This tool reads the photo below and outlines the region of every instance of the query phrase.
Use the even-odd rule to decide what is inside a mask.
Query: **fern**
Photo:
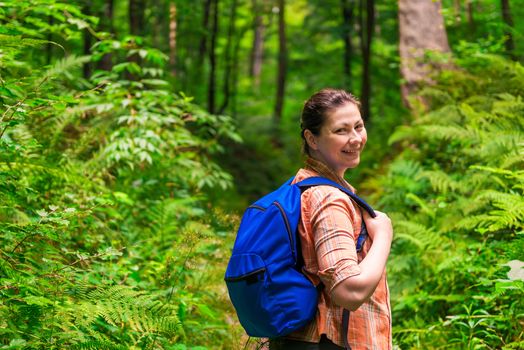
[[[0,34],[0,46],[5,47],[17,48],[32,47],[36,47],[45,45],[49,43],[55,44],[61,46],[50,41],[32,38],[26,38],[19,35],[12,35]]]
[[[425,125],[420,127],[421,132],[420,137],[426,138],[430,140],[446,141],[450,141],[452,140],[461,144],[465,146],[472,146],[478,144],[480,140],[478,130],[474,128],[468,127],[466,128],[460,125]]]
[[[182,332],[182,327],[177,315],[176,310],[173,306],[164,304],[143,293],[136,291],[129,287],[123,286],[114,286],[106,288],[97,288],[87,293],[80,293],[84,300],[76,304],[68,306],[68,313],[74,316],[72,323],[79,327],[91,327],[99,319],[104,320],[107,324],[116,328],[127,328],[132,332],[140,333],[144,335],[150,335],[158,333],[171,337]]]
[[[414,222],[405,220],[395,222],[395,239],[401,239],[406,240],[416,245],[418,250],[423,251],[433,250],[437,247],[442,245],[442,238],[431,228],[429,228],[419,223]]]
[[[78,350],[127,350],[128,348],[127,346],[121,345],[111,341],[97,340],[91,340],[71,345],[71,349]]]
[[[439,170],[428,170],[420,172],[418,179],[424,178],[428,179],[431,184],[433,189],[437,192],[446,193],[449,191],[455,191],[461,187],[460,182],[453,180],[449,174]]]
[[[65,58],[56,62],[52,67],[45,72],[42,78],[43,81],[53,77],[68,73],[71,69],[79,67],[90,60],[90,56],[80,56],[70,55]]]
[[[524,229],[524,173],[521,169],[524,161],[524,145],[523,102],[524,70],[522,65],[491,56],[467,58],[466,70],[444,74],[443,82],[424,91],[431,103],[431,110],[414,120],[412,125],[399,127],[390,138],[390,142],[397,142],[407,149],[390,164],[388,174],[373,186],[383,189],[378,202],[389,212],[394,211],[395,238],[388,267],[395,318],[402,320],[393,332],[402,347],[413,348],[432,346],[445,348],[451,343],[464,344],[468,347],[501,348],[503,344],[517,344],[522,334],[519,317],[510,316],[524,314],[521,303],[514,303],[524,297],[521,284],[501,282],[503,262],[513,259],[522,260],[522,233]],[[447,293],[453,298],[438,298]]]
[[[212,116],[191,103],[189,98],[173,94],[167,81],[160,80],[162,55],[158,50],[139,48],[146,55],[140,67],[144,75],[131,82],[117,71],[101,72],[89,79],[80,78],[80,66],[90,62],[90,57],[69,55],[48,67],[39,47],[54,43],[43,40],[48,34],[76,50],[80,31],[95,20],[83,15],[75,4],[45,0],[18,1],[7,0],[0,11],[3,32],[0,36],[1,99],[0,114],[0,272],[2,276],[0,318],[0,347],[38,349],[164,349],[201,343],[224,344],[221,348],[232,348],[232,327],[220,313],[208,311],[218,307],[224,314],[232,312],[220,288],[224,285],[218,267],[223,265],[226,234],[233,230],[211,218],[203,186],[227,187],[233,180],[211,157],[224,149],[223,140],[240,140],[230,117]],[[100,41],[115,59],[129,55],[129,41]],[[118,152],[104,153],[109,144],[132,143],[128,158],[121,162],[110,158]],[[22,33],[15,37],[4,33]]]

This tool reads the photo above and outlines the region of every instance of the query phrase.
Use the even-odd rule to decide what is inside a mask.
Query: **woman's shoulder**
[[[349,197],[344,193],[340,190],[335,187],[327,185],[317,185],[319,186],[314,186],[307,189],[302,193],[302,200],[309,200],[311,199],[315,201],[323,202],[335,200],[342,200],[346,202],[350,203]],[[298,171],[292,183],[296,183],[311,177],[320,176],[318,173],[313,170],[302,168],[298,170]]]
[[[320,175],[316,172],[312,170],[304,168],[300,168],[297,172],[292,182],[292,183],[296,183],[311,177],[318,176]]]

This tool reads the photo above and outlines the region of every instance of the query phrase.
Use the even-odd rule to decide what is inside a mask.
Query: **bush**
[[[137,46],[138,40],[103,40],[89,57],[66,56],[49,66],[34,57],[35,49],[50,43],[41,39],[51,32],[61,38],[61,46],[78,44],[80,30],[95,23],[74,6],[48,1],[31,1],[32,7],[23,1],[8,1],[0,14],[0,21],[6,24],[0,35],[1,106],[0,133],[0,297],[0,348],[11,349],[179,349],[200,345],[229,348],[233,332],[217,309],[224,309],[224,292],[216,288],[218,272],[208,266],[224,258],[215,249],[223,245],[236,220],[209,208],[206,190],[231,187],[231,177],[212,160],[221,151],[223,141],[240,140],[229,117],[208,115],[184,95],[171,93],[163,77],[163,55],[155,50]],[[123,61],[110,71],[99,71],[87,79],[79,78],[79,67],[99,57],[96,50],[104,48]],[[143,59],[141,66],[124,59],[138,51]],[[48,25],[48,16],[54,17],[54,25]],[[208,289],[201,286],[208,281]]]
[[[464,349],[522,349],[524,306],[520,301],[524,299],[524,281],[514,273],[508,274],[508,266],[517,271],[519,262],[524,260],[524,157],[522,86],[524,82],[524,71],[521,65],[495,56],[479,55],[458,60],[459,68],[442,74],[437,85],[423,90],[421,94],[429,104],[428,111],[408,126],[399,127],[391,136],[390,143],[401,147],[405,150],[391,162],[388,174],[367,186],[375,189],[380,206],[393,217],[395,236],[388,268],[392,296],[394,339],[404,349],[424,349],[451,348]]]

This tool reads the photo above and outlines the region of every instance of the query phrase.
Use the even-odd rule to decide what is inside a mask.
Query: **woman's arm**
[[[376,210],[377,216],[372,219],[369,214],[364,211],[364,218],[369,236],[372,240],[372,245],[365,258],[360,262],[359,266],[361,271],[360,274],[352,276],[346,279],[333,288],[331,295],[335,303],[349,310],[354,311],[367,300],[374,292],[383,274],[389,254],[393,235],[393,231],[391,221],[387,215]]]

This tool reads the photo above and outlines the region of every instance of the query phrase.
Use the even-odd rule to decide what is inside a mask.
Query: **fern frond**
[[[515,169],[520,168],[520,169],[524,168],[524,142],[520,142],[514,152],[510,152],[502,156],[500,164],[500,167],[507,169]]]
[[[443,171],[439,170],[428,170],[420,172],[417,178],[418,179],[424,178],[428,179],[432,186],[432,187],[436,192],[445,193],[449,191],[455,191],[463,185],[456,181],[447,173]]]
[[[477,199],[482,199],[486,198],[493,202],[494,206],[503,209],[511,209],[519,211],[524,208],[524,198],[522,194],[510,193],[505,193],[493,190],[487,190],[478,195]]]
[[[440,240],[433,228],[429,228],[422,224],[414,221],[400,220],[402,221],[395,222],[395,239],[401,239],[406,240],[414,244],[421,250],[425,250],[431,247],[435,247],[439,245]]]
[[[417,134],[416,130],[417,128],[413,126],[404,126],[404,125],[396,128],[393,133],[392,133],[388,139],[388,145],[392,145],[396,143],[397,142],[415,137]]]
[[[118,328],[127,327],[133,331],[142,334],[148,334],[161,333],[172,335],[181,332],[182,326],[177,316],[175,307],[171,305],[162,303],[143,293],[138,292],[129,287],[117,285],[107,288],[98,288],[90,292],[85,295],[85,301],[81,302],[77,309],[77,318],[76,323],[85,327],[90,326],[99,317],[108,324]]]
[[[453,98],[448,92],[444,90],[438,89],[429,86],[423,88],[419,93],[425,100],[430,101],[431,106],[435,109],[441,106],[450,106],[453,102]]]
[[[477,129],[481,129],[485,126],[490,124],[490,117],[492,117],[488,111],[481,109],[477,109],[467,103],[464,102],[459,105],[459,111],[463,118],[461,124],[467,125],[469,126],[473,126]]]
[[[72,69],[79,67],[86,63],[90,61],[90,56],[79,56],[71,55],[59,60],[49,69],[45,72],[42,78],[42,82],[50,78],[66,73]]]
[[[469,229],[484,229],[490,231],[497,231],[503,229],[514,228],[518,229],[524,227],[524,199],[521,194],[499,192],[494,190],[482,191],[473,201],[477,200],[491,203],[496,209],[490,211],[486,213],[466,217],[457,223],[458,227]]]
[[[524,114],[524,103],[521,96],[515,96],[505,93],[507,94],[500,94],[497,96],[499,100],[494,102],[493,107],[491,112],[496,115],[497,127],[501,130],[523,130],[524,126],[522,121],[522,117]]]
[[[116,344],[108,340],[90,340],[81,343],[73,344],[70,349],[77,350],[125,350],[129,348],[126,346]]]
[[[522,183],[524,183],[524,170],[512,170],[503,168],[499,168],[486,166],[476,165],[474,165],[470,167],[472,169],[479,170],[495,174],[498,174],[503,175],[508,178],[517,180],[517,182]]]
[[[482,210],[486,209],[490,202],[486,199],[482,200],[478,199],[473,200],[470,194],[469,196],[459,196],[453,203],[453,210],[460,213],[461,218],[465,215],[469,215]]]
[[[0,34],[0,47],[12,47],[16,48],[25,47],[36,47],[45,45],[51,43],[60,46],[59,44],[46,40],[30,38],[25,38],[19,35],[12,35]]]
[[[469,127],[465,127],[460,125],[454,124],[456,125],[425,125],[420,127],[421,133],[421,138],[426,138],[431,140],[448,141],[452,140],[460,142],[462,144],[474,144],[478,143],[479,137],[479,130],[474,128]]]
[[[499,132],[493,133],[489,132],[482,135],[480,144],[475,147],[465,150],[464,153],[472,157],[482,160],[482,163],[492,165],[497,165],[501,163],[504,155],[515,155],[519,153],[518,144],[522,142],[524,135],[517,132],[505,131],[507,132]]]
[[[463,123],[463,117],[460,112],[460,108],[454,104],[450,104],[442,107],[438,109],[431,111],[417,119],[414,123],[414,125],[427,125],[438,124],[440,125],[455,124],[459,125]]]
[[[478,229],[476,228],[484,229],[488,227],[491,222],[491,216],[487,214],[480,214],[478,215],[472,215],[465,217],[459,221],[455,224],[455,227],[464,229],[469,230]]]

